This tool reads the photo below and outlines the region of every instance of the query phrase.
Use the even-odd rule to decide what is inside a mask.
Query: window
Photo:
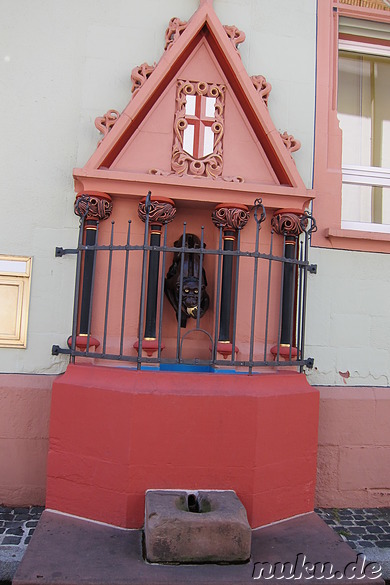
[[[30,291],[31,263],[31,258],[27,257],[5,256],[0,256],[0,347],[22,348],[26,348],[28,315]]]
[[[389,105],[390,85],[390,26],[384,23],[368,28],[367,23],[356,19],[340,18],[339,64],[338,85],[338,114],[343,135],[342,166],[343,185],[342,198],[342,228],[349,229],[390,232],[390,109]]]

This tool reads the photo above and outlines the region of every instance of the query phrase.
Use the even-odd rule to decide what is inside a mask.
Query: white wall
[[[52,343],[64,346],[71,329],[75,257],[54,258],[54,246],[72,247],[76,246],[78,221],[73,212],[73,194],[72,167],[83,165],[95,149],[100,136],[94,126],[94,119],[110,109],[122,110],[131,97],[130,73],[133,67],[146,61],[151,64],[163,54],[165,28],[173,15],[186,21],[199,5],[196,0],[45,0],[1,0],[0,49],[0,102],[2,106],[2,135],[0,159],[2,219],[0,234],[0,253],[33,256],[32,286],[27,349],[0,349],[0,372],[55,373],[65,370],[67,358],[50,356]],[[294,135],[304,146],[294,157],[307,186],[311,187],[314,105],[315,46],[315,1],[307,0],[214,0],[215,9],[223,24],[235,24],[247,34],[247,41],[239,48],[249,75],[264,74],[273,87],[269,100],[269,107],[277,128]]]
[[[309,275],[308,290],[306,349],[306,356],[315,357],[315,368],[307,373],[310,384],[353,386],[390,386],[390,256],[386,254],[369,253],[313,248],[310,251],[310,262],[318,264],[318,275]]]

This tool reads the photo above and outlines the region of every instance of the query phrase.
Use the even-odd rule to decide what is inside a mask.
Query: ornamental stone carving
[[[234,47],[238,53],[239,55],[238,46],[238,45],[244,42],[246,37],[244,32],[239,30],[236,26],[223,25],[226,32]]]
[[[113,206],[111,196],[105,193],[95,192],[89,192],[77,194],[74,206],[74,212],[77,216],[82,217],[87,220],[92,220],[96,221],[108,219],[111,214]]]
[[[103,134],[103,138],[98,142],[98,147],[109,132],[112,128],[118,119],[121,114],[117,111],[113,109],[107,111],[105,115],[101,117],[97,117],[95,120],[95,127]]]
[[[152,65],[148,65],[147,63],[144,63],[139,66],[133,69],[131,75],[132,86],[131,91],[135,97],[139,90],[154,70],[156,66],[156,62]]]
[[[185,21],[181,21],[179,18],[175,17],[170,20],[167,28],[165,34],[165,45],[164,50],[169,50],[180,36],[186,28],[188,23]]]
[[[251,79],[256,90],[264,102],[268,108],[268,98],[272,88],[272,85],[266,81],[265,77],[261,75],[257,75],[255,76],[251,76]]]
[[[290,153],[299,150],[301,147],[301,142],[298,140],[293,137],[295,136],[289,135],[286,131],[282,134],[280,134],[281,137],[285,146]]]
[[[173,201],[167,198],[160,198],[157,200],[151,200],[149,204],[149,224],[157,225],[161,226],[172,221],[176,214],[176,208]],[[147,213],[147,200],[143,200],[139,202],[138,209],[138,217],[144,222],[146,221]]]
[[[275,213],[271,220],[271,226],[278,235],[282,235],[288,237],[297,237],[305,230],[307,223],[307,219],[304,212],[299,210],[280,210],[275,212]]]
[[[234,231],[243,229],[246,225],[249,219],[249,210],[245,205],[235,204],[219,204],[212,213],[212,220],[215,226],[219,228],[222,227],[224,231],[229,230],[234,230]]]
[[[187,175],[216,178],[221,175],[223,168],[223,145],[222,140],[224,132],[224,117],[225,85],[212,83],[178,80],[176,98],[176,111],[174,121],[174,139],[171,162],[171,169],[180,176]],[[202,125],[210,126],[213,137],[212,152],[203,156],[199,144]],[[185,131],[190,124],[194,126],[193,142],[199,146],[191,153],[185,150],[184,143]],[[213,98],[214,112],[213,117],[207,117],[204,111],[204,105],[201,104],[202,98]],[[196,104],[194,108],[194,115],[190,116],[186,111],[187,96],[194,96]]]

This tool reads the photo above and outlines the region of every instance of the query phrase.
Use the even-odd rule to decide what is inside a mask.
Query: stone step
[[[143,557],[142,530],[126,530],[45,510],[13,581],[13,585],[139,585],[216,585],[249,585],[256,581],[262,583],[281,582],[275,578],[280,575],[281,565],[275,563],[291,563],[294,568],[293,582],[297,584],[324,582],[342,585],[351,584],[351,575],[355,570],[356,578],[361,577],[363,561],[346,543],[313,512],[252,531],[251,561],[244,564],[165,565],[146,563]],[[365,567],[364,576],[357,581],[365,585],[383,585],[384,581],[378,575],[378,566],[372,565]],[[313,578],[309,579],[313,563],[332,563],[325,566],[326,574],[320,574],[320,566],[316,564],[316,572]],[[269,580],[270,570],[277,574]],[[329,578],[331,569],[333,577]]]

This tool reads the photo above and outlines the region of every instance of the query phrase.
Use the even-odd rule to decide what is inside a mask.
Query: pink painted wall
[[[390,393],[388,388],[358,387],[321,387],[320,392],[320,414],[316,505],[326,507],[373,507],[390,506]]]
[[[320,410],[317,485],[316,492],[316,505],[325,507],[374,506],[389,506],[390,502],[390,417],[390,394],[388,388],[352,387],[320,387]],[[48,448],[48,432],[52,382],[56,376],[1,374],[0,379],[0,502],[9,505],[44,505],[46,494],[46,463]]]
[[[0,374],[0,503],[7,505],[44,505],[45,501],[46,465],[48,446],[48,434],[52,383],[57,376]]]

